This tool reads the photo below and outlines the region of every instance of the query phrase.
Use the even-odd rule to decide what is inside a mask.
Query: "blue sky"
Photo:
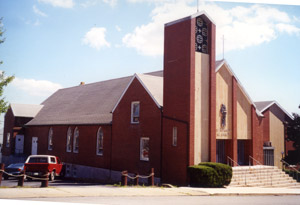
[[[0,15],[3,19],[6,41],[0,45],[0,59],[4,62],[0,69],[5,71],[7,75],[15,75],[16,79],[5,90],[6,99],[12,103],[39,104],[58,89],[79,85],[81,81],[89,83],[141,73],[154,71],[163,69],[163,33],[164,23],[193,14],[197,11],[197,0],[61,0],[0,0]],[[199,1],[199,10],[205,10],[215,22],[217,27],[217,59],[222,58],[222,36],[225,35],[225,58],[250,96],[254,101],[275,100],[289,112],[299,112],[298,106],[300,102],[300,68],[299,64],[300,54],[300,7],[296,0],[286,1],[270,1],[251,1],[254,2],[270,2],[274,4],[254,4],[247,1],[204,1]],[[281,5],[283,2],[291,5]]]

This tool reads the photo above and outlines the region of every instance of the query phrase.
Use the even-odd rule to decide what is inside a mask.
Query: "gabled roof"
[[[81,85],[69,88],[61,89],[56,92],[43,102],[44,107],[33,120],[26,124],[28,125],[58,125],[81,124],[109,124],[112,120],[112,114],[111,112],[124,90],[130,81],[132,77],[125,77],[89,84]]]
[[[116,104],[113,109],[112,112],[114,112],[114,111],[125,94],[130,86],[134,79],[137,79],[148,93],[153,100],[160,109],[163,105],[163,77],[157,76],[158,75],[140,74],[135,74],[132,78],[130,82],[124,91]]]
[[[292,120],[294,119],[292,115],[291,115],[276,101],[261,101],[259,102],[255,102],[255,103],[257,107],[257,109],[259,109],[261,113],[265,112],[265,111],[271,107],[271,106],[276,105]]]
[[[12,111],[14,116],[17,117],[25,117],[34,118],[42,108],[44,106],[42,105],[24,104],[10,104],[10,107]]]
[[[215,72],[218,72],[220,68],[221,69],[223,65],[226,65],[227,69],[228,69],[232,76],[234,76],[238,83],[238,87],[239,86],[241,90],[247,98],[250,103],[255,107],[256,113],[258,116],[263,117],[263,115],[257,108],[254,102],[250,97],[242,85],[238,78],[233,71],[230,66],[227,62],[226,60],[219,60],[221,61],[216,61],[216,67]]]

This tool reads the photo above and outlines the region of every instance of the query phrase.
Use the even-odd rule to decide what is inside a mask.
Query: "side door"
[[[32,144],[31,151],[31,155],[37,155],[38,143],[38,137],[32,137]]]

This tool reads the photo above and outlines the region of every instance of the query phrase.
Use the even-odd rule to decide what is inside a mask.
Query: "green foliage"
[[[219,187],[219,184],[217,183],[218,179],[218,175],[216,171],[212,168],[207,166],[197,165],[192,166],[188,167],[188,172],[190,179],[190,184],[191,186],[210,187]]]
[[[2,18],[0,18],[0,44],[4,42],[5,40],[5,38],[2,38],[3,32],[4,34],[2,22]]]
[[[298,172],[294,170],[286,169],[284,170],[286,174],[287,174],[291,177],[294,177],[292,178],[298,181],[296,182],[300,182],[300,174],[299,170]]]
[[[4,71],[0,71],[0,113],[5,113],[7,111],[8,107],[7,102],[6,102],[4,97],[2,97],[4,89],[14,78],[14,76],[10,76],[6,77]],[[2,38],[3,32],[4,34],[2,22],[2,18],[0,18],[0,44],[4,42],[5,40],[5,38]],[[4,62],[0,61],[0,65]]]
[[[188,167],[188,172],[190,179],[190,184],[191,186],[210,187],[222,187],[229,184],[231,180],[232,174],[232,169],[230,166],[219,163],[205,162],[206,163],[201,163],[198,165],[196,165]]]
[[[210,167],[215,169],[217,172],[223,185],[229,185],[231,181],[232,175],[232,167],[231,167],[228,165],[220,163],[206,162],[204,162],[199,164],[200,165],[202,165]]]
[[[294,151],[290,151],[288,152],[288,156],[284,159],[290,164],[295,164],[300,163],[300,115],[295,113],[293,113],[294,120],[288,123],[287,128],[287,140],[293,142],[293,146],[295,149]]]

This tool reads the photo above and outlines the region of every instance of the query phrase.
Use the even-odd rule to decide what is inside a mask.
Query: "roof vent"
[[[80,82],[80,85],[85,85],[85,82]]]

